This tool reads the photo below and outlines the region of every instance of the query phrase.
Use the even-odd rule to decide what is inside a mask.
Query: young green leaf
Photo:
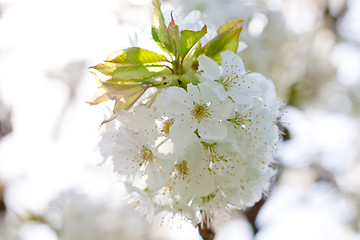
[[[239,22],[234,22],[231,24],[226,24],[220,27],[218,31],[222,33],[219,34],[209,42],[196,53],[195,55],[196,59],[199,55],[204,54],[211,58],[219,64],[221,64],[221,58],[220,53],[224,51],[229,50],[235,53],[236,53],[238,47],[240,31],[241,32],[243,27],[239,26],[241,23],[241,21],[237,21]]]
[[[138,81],[140,82],[148,78],[150,78],[157,74],[159,72],[164,69],[164,65],[153,64],[151,65],[131,65],[127,66],[122,64],[106,62],[105,63],[96,65],[96,66],[91,67],[106,75],[111,76],[113,80],[110,81]]]
[[[140,84],[122,84],[107,82],[102,82],[94,72],[90,72],[93,74],[99,85],[96,92],[95,93],[93,98],[91,102],[86,102],[91,105],[95,105],[109,100],[115,100],[124,98],[128,98],[131,96],[144,92],[148,87]]]
[[[91,105],[95,105],[109,100],[109,99],[106,94],[107,93],[106,88],[102,87],[103,83],[99,78],[96,73],[90,71],[90,72],[95,78],[99,86],[98,87],[94,95],[92,100],[85,102]]]
[[[118,113],[121,110],[128,110],[140,97],[145,91],[146,89],[141,90],[143,91],[134,92],[133,94],[117,99],[116,99],[113,111],[114,114]]]
[[[207,27],[205,24],[204,26],[200,31],[196,31],[186,30],[181,31],[181,55],[180,53],[181,58],[184,58],[193,46],[207,33]]]
[[[179,58],[180,44],[180,36],[179,29],[178,25],[175,24],[172,13],[171,14],[171,20],[167,28],[168,33],[169,37],[170,51],[175,58]]]
[[[104,63],[96,65],[91,67],[106,75],[110,76],[116,81],[127,81],[131,80],[136,81],[141,81],[151,77],[162,70],[164,66],[169,64],[169,63],[166,57],[160,54],[144,49],[136,47],[132,47],[112,54],[106,59]]]
[[[161,10],[161,4],[159,0],[154,0],[152,1],[154,8],[153,17],[152,32],[153,38],[161,48],[171,53],[173,52],[172,46],[170,41],[170,37],[166,26],[164,17]]]
[[[217,29],[217,34],[220,34],[226,31],[228,31],[232,29],[236,28],[242,23],[243,23],[244,20],[240,19],[242,20],[229,21],[222,25]]]
[[[212,41],[207,50],[204,54],[211,58],[219,64],[221,64],[221,57],[220,53],[224,51],[229,50],[235,53],[236,53],[237,49],[238,49],[239,37],[241,30],[242,32],[242,27],[229,31],[227,31],[220,35]]]
[[[125,65],[141,65],[149,63],[153,63],[164,62],[168,61],[166,57],[166,56],[159,54],[155,52],[137,47],[132,47],[124,50],[119,51],[109,55],[105,62],[109,62],[114,63]]]
[[[146,90],[148,88],[144,88],[142,91],[138,91],[134,92],[133,93],[120,98],[116,98],[115,101],[113,112],[112,116],[110,118],[103,121],[100,126],[113,120],[119,115],[119,111],[122,110],[128,110],[142,95]]]

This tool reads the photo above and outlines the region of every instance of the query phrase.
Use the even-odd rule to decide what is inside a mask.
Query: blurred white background
[[[156,222],[152,229],[130,211],[124,211],[124,191],[116,176],[106,164],[101,166],[97,146],[100,125],[105,111],[103,106],[90,106],[84,103],[91,98],[96,88],[96,83],[86,68],[104,60],[108,54],[138,43],[143,47],[150,38],[152,6],[150,0],[32,0],[0,0],[0,195],[5,205],[0,204],[0,239],[57,239],[56,232],[42,222],[39,216],[47,216],[54,211],[53,202],[67,194],[81,195],[91,208],[110,204],[108,211],[113,212],[116,218],[108,218],[104,225],[119,221],[133,230],[134,225],[127,224],[132,217],[143,234],[139,239],[200,239],[196,230],[184,222],[182,229],[161,227]],[[356,0],[203,0],[163,0],[163,10],[175,9],[185,14],[196,8],[203,12],[205,23],[211,28],[233,19],[245,19],[244,28],[240,38],[249,46],[239,54],[245,61],[246,69],[261,73],[275,82],[279,98],[288,105],[281,123],[285,134],[276,154],[279,172],[278,177],[268,198],[246,212],[237,212],[229,223],[215,225],[216,239],[317,239],[360,239],[360,1]],[[137,239],[133,236],[127,238],[116,232],[115,238],[109,235],[108,239]],[[89,219],[99,213],[85,211]],[[29,216],[38,221],[28,222]],[[92,231],[84,225],[84,231]]]

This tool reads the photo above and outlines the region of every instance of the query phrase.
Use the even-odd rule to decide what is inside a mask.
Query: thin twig
[[[206,217],[203,221],[203,223],[198,224],[199,233],[203,239],[204,240],[213,240],[215,236],[215,233],[208,224]]]

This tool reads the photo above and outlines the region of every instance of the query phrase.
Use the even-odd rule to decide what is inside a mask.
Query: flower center
[[[205,117],[209,117],[210,115],[209,110],[209,106],[206,104],[199,104],[194,102],[194,107],[191,113],[199,122]]]
[[[202,142],[204,149],[208,151],[210,158],[210,162],[214,163],[217,156],[216,157],[216,153],[215,149],[216,143],[211,144],[205,143],[207,142]]]
[[[163,133],[165,133],[167,135],[169,134],[169,130],[171,126],[174,122],[174,120],[173,119],[169,119],[164,121],[160,131]]]
[[[177,163],[177,168],[178,172],[182,174],[182,175],[186,175],[189,169],[187,166],[187,161],[183,161],[182,163],[178,164]]]
[[[203,203],[209,202],[211,199],[215,198],[215,196],[216,196],[214,192],[206,196],[202,197],[201,196],[202,202]]]
[[[189,169],[187,165],[187,161],[184,161],[180,163],[175,165],[177,172],[174,176],[175,176],[175,179],[180,178],[185,179],[185,178],[189,173],[188,174]]]
[[[230,79],[230,78],[228,75],[226,78],[223,76],[222,76],[217,80],[216,81],[221,84],[222,84],[226,92],[227,91],[228,91],[231,86],[234,79],[235,79],[237,78]]]
[[[153,161],[153,154],[151,150],[145,147],[143,147],[142,151],[140,153],[140,157],[142,160],[142,162],[138,165],[141,166],[147,162],[151,161],[152,159]]]
[[[227,120],[233,123],[233,124],[235,128],[239,128],[240,127],[244,129],[246,125],[246,121],[247,122],[251,123],[251,119],[245,119],[249,116],[246,116],[248,115],[242,116],[237,112],[236,111],[235,118]]]
[[[206,152],[202,159],[206,162],[207,166],[207,170],[213,175],[219,174],[224,175],[228,175],[235,176],[232,170],[234,167],[233,160],[231,156],[221,149],[221,147],[217,146],[217,143],[214,143],[210,144],[205,142],[201,142]]]

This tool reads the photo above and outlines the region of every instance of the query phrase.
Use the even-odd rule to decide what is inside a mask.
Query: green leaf
[[[242,27],[238,25],[242,22],[238,20],[237,24],[227,25],[220,27],[218,31],[222,33],[219,34],[209,42],[196,53],[195,55],[196,59],[199,55],[204,54],[211,58],[219,64],[221,64],[221,57],[220,53],[227,50],[234,51],[232,52],[236,53],[238,47],[239,41],[239,37],[241,30],[242,32]]]
[[[232,29],[237,28],[244,20],[240,19],[242,20],[230,21],[229,21],[222,25],[217,29],[217,33],[220,34],[226,31],[228,31]]]
[[[87,102],[88,104],[93,105],[110,100],[115,100],[124,98],[128,98],[131,96],[136,95],[140,92],[142,92],[149,86],[144,86],[140,84],[137,83],[133,84],[123,84],[108,82],[102,82],[94,72],[90,72],[93,74],[99,85],[96,92],[95,93],[93,98],[92,101]]]
[[[112,116],[108,119],[104,120],[101,124],[100,127],[104,124],[109,122],[115,119],[118,115],[120,110],[128,110],[142,95],[147,89],[148,88],[144,88],[140,91],[136,91],[131,94],[126,95],[119,98],[115,98],[115,102]],[[123,88],[124,86],[120,87]]]
[[[176,57],[174,58],[179,58],[180,52],[180,36],[178,24],[177,26],[174,21],[173,16],[171,11],[171,20],[167,28],[169,36],[169,42],[170,46],[169,51]]]
[[[105,63],[96,65],[96,66],[91,67],[106,75],[111,76],[113,80],[110,81],[137,81],[141,82],[145,79],[152,77],[162,70],[164,69],[164,65],[159,65],[155,64],[149,65],[133,65],[128,66],[116,63],[106,62]]]
[[[160,40],[160,39],[154,26],[152,26],[151,31],[153,39],[163,51],[167,52],[168,51],[165,47]]]
[[[161,4],[159,0],[154,0],[152,1],[154,8],[153,16],[152,31],[153,39],[156,41],[161,48],[166,50],[170,53],[172,53],[172,47],[170,42],[170,38],[167,27],[166,26],[164,17],[161,11]]]
[[[134,94],[126,96],[122,98],[116,100],[113,111],[114,114],[118,113],[121,110],[128,110],[140,97],[145,91],[146,89],[142,90],[144,91],[139,91],[134,93]]]
[[[200,31],[196,31],[186,30],[181,31],[181,53],[180,55],[183,59],[186,55],[195,44],[207,33],[207,26],[205,25]]]
[[[159,72],[163,69],[165,65],[169,64],[166,57],[160,54],[144,49],[135,47],[122,50],[112,54],[106,59],[104,63],[96,65],[91,67],[106,75],[110,76],[116,81],[130,81],[128,80],[140,81],[153,76],[158,72]]]
[[[109,55],[105,62],[109,62],[114,63],[125,65],[141,65],[149,63],[167,62],[167,58],[165,56],[149,50],[144,49],[137,47],[132,47],[124,50],[119,51]]]
[[[182,64],[183,70],[183,72],[193,71],[194,70],[196,71],[198,68],[198,63],[197,59],[202,48],[201,43],[200,41],[198,44],[194,45],[194,47],[188,52],[186,56],[183,60]]]

